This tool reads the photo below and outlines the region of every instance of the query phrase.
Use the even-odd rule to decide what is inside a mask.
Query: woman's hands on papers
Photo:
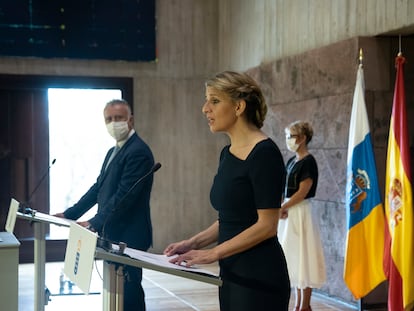
[[[188,267],[190,267],[196,264],[209,264],[215,262],[219,259],[219,257],[214,250],[215,249],[208,249],[204,250],[191,250],[183,254],[178,255],[170,260],[168,261],[170,262],[178,265],[182,265]]]
[[[165,249],[163,253],[169,257],[176,255],[176,257],[170,259],[168,262],[188,267],[197,264],[210,264],[220,259],[218,249],[217,247],[206,249],[206,247],[218,241],[218,221],[215,221],[211,226],[191,238],[170,244]]]
[[[191,244],[193,243],[189,240],[181,240],[183,241],[173,243],[167,246],[164,251],[163,253],[167,256],[172,256],[177,254],[179,255],[187,252],[193,249],[195,247]]]
[[[164,251],[164,254],[169,257],[175,256],[168,262],[189,267],[196,264],[209,264],[214,262],[218,260],[218,255],[214,251],[214,249],[198,250],[192,250],[193,246],[190,240],[185,240],[168,245]]]

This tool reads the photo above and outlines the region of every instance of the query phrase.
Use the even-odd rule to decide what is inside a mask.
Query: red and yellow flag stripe
[[[414,304],[414,232],[412,188],[410,165],[410,157],[406,116],[404,83],[403,70],[404,58],[400,54],[396,59],[397,75],[396,79],[392,112],[389,135],[387,157],[387,163],[385,191],[385,210],[387,221],[385,236],[386,243],[384,265],[389,283],[388,310],[393,311],[410,310]]]

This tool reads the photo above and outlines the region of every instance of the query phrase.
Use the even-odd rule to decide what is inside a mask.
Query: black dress
[[[230,153],[228,145],[221,151],[219,167],[211,190],[210,197],[213,207],[219,212],[219,244],[230,239],[254,224],[258,220],[257,209],[280,208],[282,196],[285,184],[286,172],[282,156],[276,144],[269,138],[258,143],[251,152],[246,160],[241,160]],[[224,284],[219,288],[220,311],[248,311],[287,310],[290,296],[290,285],[286,262],[282,249],[276,237],[276,230],[275,237],[262,242],[247,251],[231,256],[220,261],[220,274]]]

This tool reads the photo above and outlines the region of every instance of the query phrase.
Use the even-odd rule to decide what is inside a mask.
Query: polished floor
[[[147,311],[192,311],[196,310],[203,311],[218,311],[217,287],[212,285],[150,270],[144,269],[143,278],[143,285],[146,295],[146,299]],[[72,285],[65,278],[62,283],[60,278],[63,267],[63,263],[46,263],[46,286],[50,292],[49,301],[45,307],[45,311],[87,310],[90,311],[97,311],[102,310],[102,262],[97,261],[94,268],[89,295],[83,295],[76,286]],[[32,264],[21,264],[19,267],[19,311],[32,311],[34,307],[33,289],[34,269]],[[315,311],[319,310],[321,311],[332,310],[343,311],[358,310],[355,306],[350,305],[319,295],[316,292],[312,297],[312,306]],[[217,271],[217,267],[214,265],[204,267],[213,271]]]

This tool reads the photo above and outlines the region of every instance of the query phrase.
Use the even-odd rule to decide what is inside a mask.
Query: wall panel
[[[238,0],[219,1],[220,20],[219,41],[220,49],[233,52],[220,54],[220,66],[224,68],[228,67],[239,70],[245,70],[261,62],[265,62],[302,52],[346,39],[358,36],[374,36],[405,27],[402,34],[414,33],[414,3],[409,0],[348,0],[344,1],[336,0],[288,0],[261,0],[249,2],[244,1],[242,6]],[[247,29],[231,21],[248,14],[250,20],[264,21],[263,28],[263,36],[259,35],[260,31],[256,26],[252,25]],[[251,48],[246,51],[245,47],[262,46],[264,41],[264,49]],[[244,40],[240,40],[240,33]]]

